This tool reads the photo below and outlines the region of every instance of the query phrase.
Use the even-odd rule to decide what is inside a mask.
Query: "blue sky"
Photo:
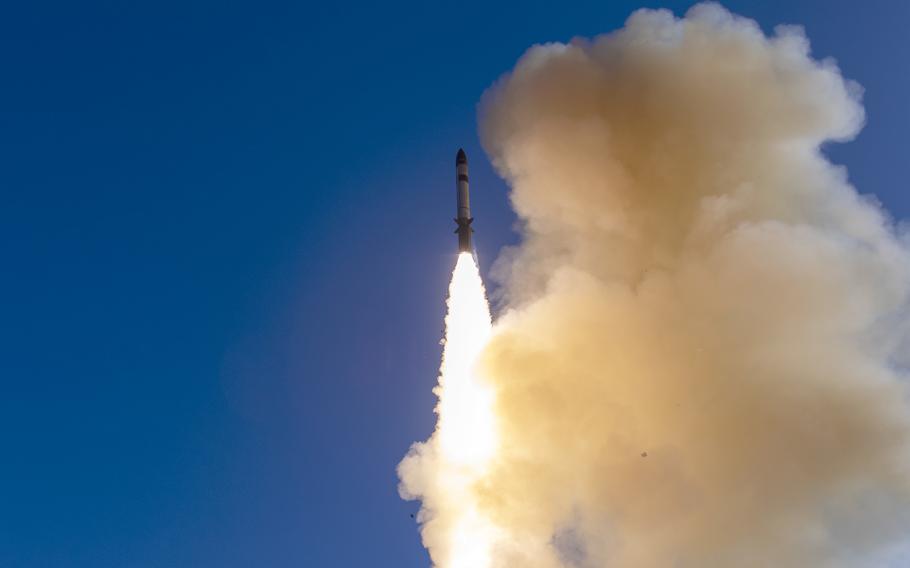
[[[2,326],[0,336],[0,566],[74,568],[376,566],[417,567],[429,564],[411,517],[417,506],[398,499],[394,467],[412,442],[430,434],[445,288],[455,255],[453,159],[459,145],[470,155],[476,242],[485,271],[501,246],[515,241],[505,187],[487,164],[476,139],[475,105],[481,94],[530,44],[609,32],[641,5],[627,2],[286,3],[192,2],[8,2],[0,11],[0,238]],[[863,193],[874,193],[898,219],[910,217],[906,131],[910,125],[910,47],[905,30],[910,4],[822,1],[727,2],[733,11],[755,18],[768,30],[778,23],[804,24],[817,57],[836,57],[845,75],[866,87],[867,127],[855,142],[826,149]],[[681,14],[690,3],[670,2],[662,5]]]

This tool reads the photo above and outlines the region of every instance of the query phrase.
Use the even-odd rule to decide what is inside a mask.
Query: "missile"
[[[473,219],[470,212],[469,193],[468,167],[467,158],[464,149],[459,149],[456,158],[456,193],[457,215],[455,221],[458,227],[455,232],[458,236],[458,252],[473,252],[472,241],[473,228],[471,226]]]

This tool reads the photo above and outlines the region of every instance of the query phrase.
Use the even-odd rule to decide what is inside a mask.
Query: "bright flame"
[[[494,453],[496,445],[494,424],[492,392],[473,372],[477,357],[490,338],[491,318],[481,277],[470,253],[462,253],[459,257],[449,289],[448,312],[445,320],[446,332],[439,384],[436,390],[439,400],[437,411],[439,415],[438,432],[441,453],[452,463],[472,470],[486,465]]]
[[[433,390],[440,400],[437,406],[438,421],[435,433],[426,444],[416,444],[399,468],[402,481],[401,492],[405,498],[420,498],[424,505],[420,516],[424,540],[433,555],[434,565],[444,568],[485,568],[492,565],[493,545],[498,531],[494,523],[484,514],[475,491],[476,483],[486,475],[498,445],[492,388],[474,371],[477,358],[489,340],[493,326],[481,276],[471,253],[460,253],[449,288],[443,356],[438,386]]]

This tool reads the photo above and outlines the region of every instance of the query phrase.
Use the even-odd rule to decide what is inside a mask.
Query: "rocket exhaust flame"
[[[701,4],[679,19],[666,11],[638,11],[616,32],[589,40],[534,46],[483,97],[480,119],[482,144],[509,185],[523,240],[493,265],[504,303],[492,328],[480,277],[469,253],[461,253],[450,289],[436,431],[426,443],[415,445],[399,467],[402,496],[421,499],[422,538],[438,568],[660,568],[859,567],[910,566],[910,376],[910,240],[872,199],[862,198],[820,148],[826,142],[852,139],[864,122],[860,88],[844,79],[832,61],[815,61],[801,29],[786,25],[767,37],[755,22],[734,16],[716,4]]]
[[[436,410],[438,417],[436,431],[427,442],[414,445],[399,467],[402,496],[408,499],[420,498],[423,502],[420,518],[423,537],[436,565],[448,568],[483,568],[491,565],[491,547],[497,531],[490,519],[484,514],[475,485],[487,475],[491,461],[498,448],[494,411],[493,391],[476,372],[477,357],[489,340],[492,325],[489,308],[479,271],[470,252],[460,252],[452,277],[448,295],[443,356],[438,385],[434,390],[439,400]]]
[[[491,316],[480,275],[472,256],[466,253],[460,253],[449,290],[448,311],[445,322],[446,332],[438,393],[439,441],[443,453],[452,463],[468,469],[484,466],[494,454],[496,444],[492,410],[492,391],[477,376],[475,370],[477,358],[489,339],[491,328]]]

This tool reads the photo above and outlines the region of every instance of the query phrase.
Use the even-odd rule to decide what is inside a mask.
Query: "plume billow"
[[[910,413],[907,406],[906,371],[910,259],[907,243],[875,200],[859,194],[820,148],[826,142],[851,140],[864,124],[860,87],[843,79],[834,61],[814,61],[801,28],[786,25],[767,37],[754,22],[732,15],[717,4],[704,4],[677,18],[665,11],[638,11],[621,30],[592,39],[532,47],[481,99],[481,139],[496,168],[512,187],[511,199],[520,222],[523,241],[497,261],[501,314],[477,360],[476,374],[491,391],[495,451],[469,485],[472,510],[488,527],[485,566],[544,568],[572,566],[662,567],[877,566],[877,554],[910,535]],[[459,502],[423,502],[435,528],[462,514]],[[445,535],[424,539],[437,566],[451,567],[436,546]]]

